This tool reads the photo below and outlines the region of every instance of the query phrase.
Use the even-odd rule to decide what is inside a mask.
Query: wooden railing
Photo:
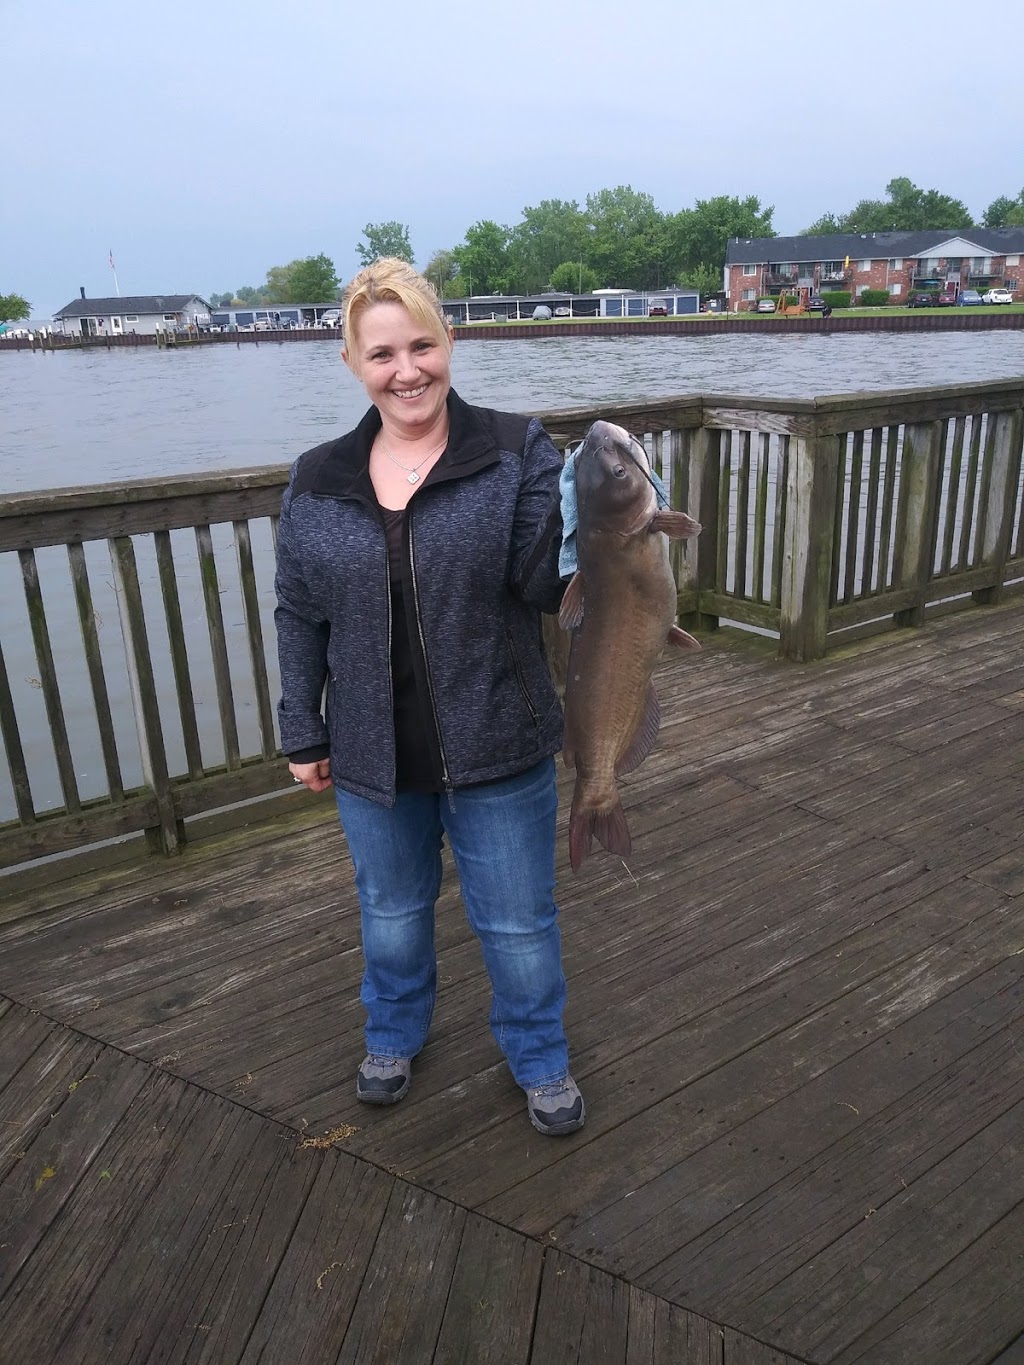
[[[187,818],[289,787],[274,731],[273,556],[276,516],[288,469],[279,467],[0,498],[0,725],[7,765],[0,769],[0,866],[7,866],[144,829],[152,847],[171,853],[181,846]],[[1024,503],[1021,492],[1024,379],[956,388],[863,394],[803,401],[704,396],[543,413],[556,444],[570,447],[599,415],[619,422],[643,438],[677,508],[686,507],[705,527],[696,542],[672,542],[680,620],[691,628],[713,629],[722,618],[777,635],[784,659],[817,659],[841,632],[920,625],[930,605],[951,598],[993,603],[1009,583],[1024,578]]]

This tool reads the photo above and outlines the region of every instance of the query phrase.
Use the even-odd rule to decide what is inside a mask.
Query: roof
[[[129,296],[101,298],[77,298],[53,315],[57,318],[110,315],[140,315],[182,311],[192,300],[197,300],[209,308],[208,304],[199,296],[193,293],[186,295],[143,296]]]
[[[841,233],[828,235],[741,239],[730,239],[725,264],[800,262],[806,261],[843,260],[848,254],[851,258],[884,257],[913,257],[930,252],[947,242],[959,240],[976,244],[980,255],[997,255],[1024,252],[1024,226],[993,229],[975,228],[957,230],[945,229],[910,232]]]

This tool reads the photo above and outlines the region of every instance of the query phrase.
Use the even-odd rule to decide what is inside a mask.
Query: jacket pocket
[[[537,708],[528,688],[521,660],[511,630],[506,626],[505,636],[517,684],[524,701],[528,708],[532,720],[535,727],[539,729],[540,719]]]

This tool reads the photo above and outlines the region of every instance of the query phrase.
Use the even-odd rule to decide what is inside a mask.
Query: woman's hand
[[[330,761],[328,757],[317,762],[303,764],[289,763],[289,770],[295,781],[303,784],[309,790],[316,793],[323,791],[333,785],[330,773]]]

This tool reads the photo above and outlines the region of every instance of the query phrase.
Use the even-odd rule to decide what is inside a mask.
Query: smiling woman
[[[451,845],[471,926],[480,939],[493,993],[492,1027],[538,1131],[562,1135],[583,1126],[585,1103],[570,1075],[562,1018],[566,994],[554,893],[555,791],[553,756],[562,744],[562,715],[543,655],[539,613],[557,610],[563,592],[557,569],[562,532],[557,489],[562,460],[538,419],[469,406],[450,387],[451,334],[431,285],[403,261],[382,258],[358,274],[345,291],[345,361],[373,404],[354,430],[299,457],[283,500],[279,531],[276,616],[281,670],[280,735],[292,775],[314,793],[333,787],[355,872],[362,914],[367,1055],[356,1073],[357,1098],[371,1104],[401,1101],[410,1086],[412,1061],[427,1041],[435,999],[434,906],[441,887],[441,841]]]

